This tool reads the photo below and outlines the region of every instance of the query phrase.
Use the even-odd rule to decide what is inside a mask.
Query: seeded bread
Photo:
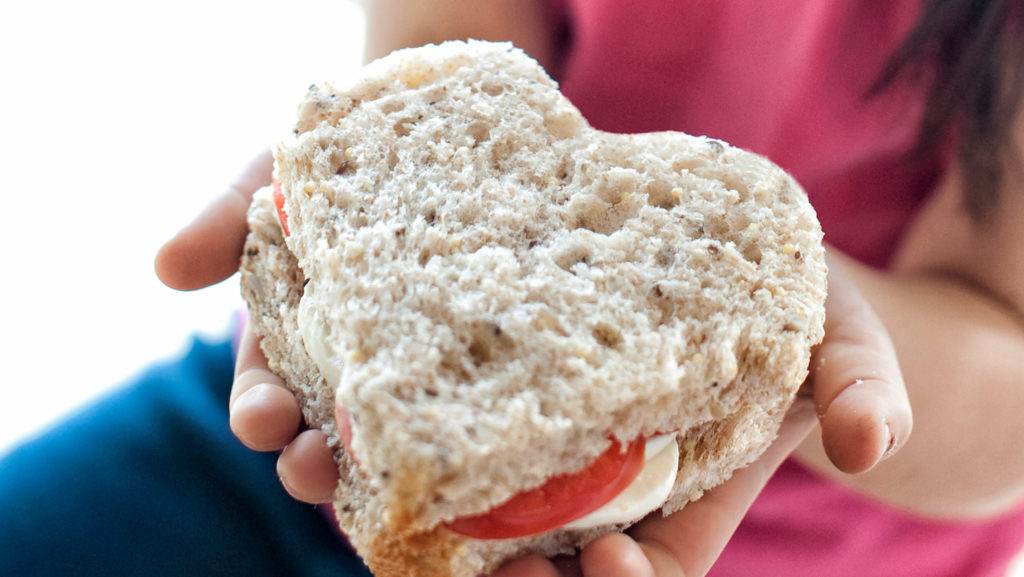
[[[593,130],[536,63],[508,44],[454,42],[400,51],[371,64],[352,83],[313,85],[300,107],[295,133],[274,150],[290,235],[283,234],[269,189],[258,192],[250,212],[250,234],[242,263],[242,291],[271,367],[298,396],[309,424],[327,431],[341,474],[335,505],[341,526],[377,576],[470,576],[491,571],[506,559],[530,552],[563,554],[618,526],[499,541],[468,539],[444,529],[445,521],[484,511],[558,474],[580,470],[609,446],[609,436],[625,440],[679,429],[680,475],[663,512],[675,511],[756,458],[774,438],[779,422],[807,373],[810,349],[823,335],[825,271],[821,229],[802,189],[783,171],[763,158],[713,139],[676,133],[617,135]],[[351,454],[344,448],[335,418],[336,404],[352,416]]]

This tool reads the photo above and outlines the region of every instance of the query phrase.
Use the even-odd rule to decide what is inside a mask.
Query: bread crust
[[[606,448],[608,434],[624,440],[679,429],[680,475],[663,512],[676,511],[756,458],[768,446],[807,370],[811,347],[823,337],[825,271],[821,229],[802,189],[783,171],[764,159],[718,141],[675,133],[613,135],[592,129],[534,61],[508,45],[470,42],[401,51],[370,65],[361,77],[345,86],[315,85],[302,103],[295,135],[277,146],[275,177],[280,180],[292,235],[283,237],[269,189],[255,195],[242,269],[242,290],[269,363],[300,399],[307,422],[326,431],[342,476],[335,503],[341,526],[376,575],[471,575],[493,571],[502,561],[528,553],[563,554],[625,524],[501,541],[472,540],[445,530],[444,521],[482,511],[557,474],[579,470]],[[358,466],[343,446],[333,415],[336,402],[351,412]],[[304,313],[318,320],[315,332],[302,326]],[[328,365],[310,353],[311,347],[329,352]]]

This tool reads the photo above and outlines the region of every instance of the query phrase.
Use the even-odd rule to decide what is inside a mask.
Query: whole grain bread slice
[[[811,347],[822,338],[826,273],[820,227],[802,189],[783,171],[765,159],[713,139],[676,133],[617,135],[593,130],[536,63],[508,44],[454,42],[397,52],[368,66],[354,82],[314,85],[301,105],[295,133],[274,150],[290,235],[283,235],[270,189],[258,193],[250,212],[251,232],[242,266],[242,288],[269,362],[300,398],[308,423],[327,431],[341,474],[336,506],[342,527],[377,575],[476,575],[522,553],[562,554],[617,526],[496,541],[470,539],[446,530],[444,522],[488,509],[558,474],[580,470],[608,447],[610,436],[626,441],[678,429],[681,455],[676,486],[663,511],[675,511],[756,458],[771,443],[783,414],[806,374]],[[351,448],[346,451],[334,419],[337,404],[351,417]]]

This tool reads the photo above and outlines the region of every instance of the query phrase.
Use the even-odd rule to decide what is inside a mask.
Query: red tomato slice
[[[273,196],[274,202],[284,234],[287,236],[290,234],[288,226],[288,220],[287,215],[284,209],[284,205],[285,199],[282,192],[282,186],[280,182],[274,179],[273,184]]]
[[[612,438],[612,445],[590,465],[579,472],[554,477],[538,488],[520,493],[501,505],[483,514],[456,519],[446,525],[452,531],[477,539],[504,539],[534,535],[562,526],[599,508],[620,493],[636,478],[644,464],[645,439],[637,438],[622,452],[620,442]]]

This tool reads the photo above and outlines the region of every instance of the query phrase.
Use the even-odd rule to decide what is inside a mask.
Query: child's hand
[[[835,467],[849,474],[866,471],[898,449],[908,438],[912,425],[912,414],[894,349],[882,324],[833,258],[830,267],[825,340],[814,353],[809,381],[789,412],[776,441],[760,459],[679,512],[666,518],[656,511],[626,533],[606,535],[587,546],[577,558],[553,562],[533,557],[515,561],[502,568],[494,577],[555,577],[565,575],[583,575],[587,577],[638,577],[701,576],[709,570],[753,502],[774,472],[819,421],[826,450]]]
[[[498,574],[537,577],[576,573],[591,577],[626,575],[702,575],[712,565],[754,499],[780,463],[798,446],[817,420],[821,424],[824,447],[833,463],[842,471],[855,474],[869,469],[904,443],[911,430],[911,412],[896,357],[884,327],[836,262],[830,263],[826,337],[814,355],[805,394],[798,399],[784,423],[779,438],[761,459],[735,474],[732,479],[675,514],[664,518],[656,513],[631,529],[627,535],[607,535],[588,546],[577,559],[554,562],[538,558],[521,559],[503,568]],[[249,447],[265,451],[282,450],[277,469],[285,488],[298,500],[315,503],[330,501],[339,477],[323,433],[313,430],[299,432],[302,418],[296,400],[269,369],[255,338],[247,331],[241,342],[230,406],[232,431]],[[165,246],[158,255],[156,265],[160,278],[175,289],[196,289],[223,280],[236,271],[246,232],[245,213],[254,191],[269,182],[271,162],[268,153],[256,159],[232,188]]]
[[[339,474],[326,440],[326,435],[316,428],[299,432],[303,420],[297,401],[284,386],[283,381],[267,368],[267,362],[255,336],[247,326],[240,343],[229,409],[231,430],[249,448],[260,451],[282,451],[278,459],[277,471],[284,488],[296,499],[313,504],[330,502],[339,481]]]
[[[315,503],[329,501],[339,478],[322,432],[311,430],[300,433],[301,413],[294,397],[284,387],[282,381],[267,368],[267,362],[253,336],[246,330],[240,346],[230,404],[230,424],[237,437],[250,448],[261,451],[284,450],[279,458],[278,469],[285,488],[298,500]],[[266,151],[251,161],[233,185],[209,206],[191,223],[163,246],[157,255],[155,265],[158,276],[168,286],[181,290],[195,290],[225,280],[237,271],[247,231],[246,214],[254,192],[263,186],[270,184],[273,162],[270,152]]]
[[[255,157],[226,191],[200,213],[197,218],[163,246],[156,256],[155,267],[158,276],[166,285],[179,290],[194,290],[206,287],[226,279],[237,272],[248,228],[246,214],[255,191],[271,182],[273,158],[268,150]]]

